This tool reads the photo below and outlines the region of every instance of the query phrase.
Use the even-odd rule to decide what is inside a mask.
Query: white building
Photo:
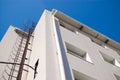
[[[20,64],[26,43],[26,42],[28,40],[27,36],[29,34],[15,27],[11,26],[10,27],[6,33],[0,44],[0,80],[53,80],[120,80],[120,44],[99,33],[83,24],[58,11],[57,10],[53,10],[51,11],[45,10],[42,15],[34,31],[30,37],[30,39],[28,43],[27,52],[26,51],[24,66],[22,71],[22,75],[21,79],[18,79]]]

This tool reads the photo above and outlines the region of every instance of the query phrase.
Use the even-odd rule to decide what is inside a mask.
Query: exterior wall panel
[[[115,63],[110,63],[111,58],[113,61],[117,60],[119,65],[120,63],[120,54],[119,47],[120,45],[116,43],[110,39],[91,29],[64,14],[60,12],[55,10],[51,11],[45,10],[42,15],[34,31],[30,40],[30,44],[28,48],[32,51],[28,50],[25,63],[30,66],[29,67],[25,65],[24,64],[24,69],[22,77],[22,80],[73,80],[119,80],[120,76],[120,67],[115,65]],[[8,30],[6,34],[0,43],[0,61],[2,61],[6,62],[7,61],[18,37],[22,37],[17,33],[15,31],[16,28],[11,26]],[[4,70],[5,64],[0,64],[0,77],[1,77]],[[38,72],[35,72],[35,64],[36,64],[39,59],[38,65],[36,71]],[[69,45],[69,49],[73,49],[70,51],[73,53],[69,53],[71,52],[67,50]],[[107,44],[107,47],[103,46],[102,43]],[[108,44],[104,42],[108,40]],[[16,69],[20,67],[18,65],[18,67]],[[14,79],[11,80],[15,80],[15,77]],[[18,73],[14,74],[17,75],[17,74]]]

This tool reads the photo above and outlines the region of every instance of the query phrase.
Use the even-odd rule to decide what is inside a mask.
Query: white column
[[[70,68],[68,62],[67,57],[64,46],[63,41],[61,36],[60,27],[59,29],[60,24],[59,26],[59,21],[53,16],[55,15],[52,15],[53,29],[55,37],[56,44],[58,57],[60,70],[61,78],[61,80],[72,80],[72,76]]]

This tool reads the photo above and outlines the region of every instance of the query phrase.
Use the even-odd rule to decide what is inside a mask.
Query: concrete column
[[[52,15],[53,25],[53,27],[55,38],[57,50],[59,63],[60,68],[61,80],[73,80],[72,77],[71,71],[68,63],[67,57],[64,46],[63,41],[61,35],[60,29],[59,22],[54,16],[55,15]]]

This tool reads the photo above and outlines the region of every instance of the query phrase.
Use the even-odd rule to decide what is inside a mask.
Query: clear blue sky
[[[46,9],[50,10],[54,8],[72,17],[94,29],[103,34],[107,36],[120,43],[120,0],[0,0],[0,40],[1,40],[6,31],[11,24],[20,28],[23,28],[23,25],[26,20],[33,20],[31,21],[37,22],[39,19],[44,9]]]

